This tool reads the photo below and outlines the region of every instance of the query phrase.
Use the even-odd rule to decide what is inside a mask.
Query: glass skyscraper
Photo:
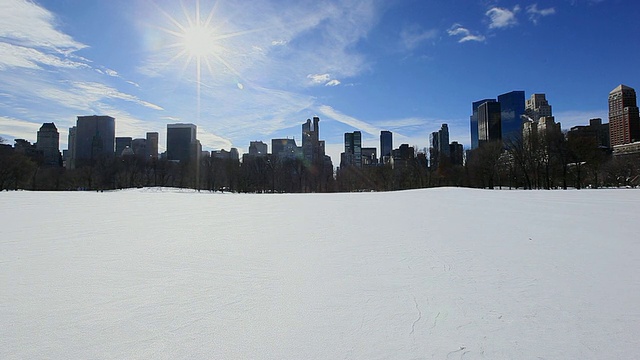
[[[505,143],[522,135],[522,120],[521,116],[525,113],[525,91],[513,91],[498,96],[498,102],[500,103],[501,111],[501,123],[502,139]]]

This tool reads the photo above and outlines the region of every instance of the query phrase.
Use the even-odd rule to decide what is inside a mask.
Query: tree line
[[[147,159],[134,156],[106,157],[78,164],[74,170],[57,166],[45,166],[38,154],[21,153],[6,145],[0,147],[0,190],[107,190],[142,187],[168,187],[189,188],[205,191],[218,191],[260,193],[270,192],[277,193],[374,191],[387,191],[446,186],[482,188],[549,189],[616,187],[638,186],[640,181],[640,159],[634,156],[614,157],[608,149],[599,148],[592,137],[572,137],[558,130],[534,136],[487,143],[467,153],[464,165],[453,164],[447,157],[440,157],[437,168],[428,167],[426,154],[422,152],[382,165],[357,167],[345,166],[335,170],[326,164],[310,164],[301,159],[282,159],[275,156],[245,156],[243,160],[213,157],[202,157],[199,162],[182,163],[159,159]]]

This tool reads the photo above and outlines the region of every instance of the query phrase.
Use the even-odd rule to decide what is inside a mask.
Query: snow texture
[[[270,195],[215,194],[169,189],[146,189],[111,192],[0,192],[0,359],[575,359],[637,359],[640,346],[640,252],[639,230],[640,190],[527,191],[497,191],[443,188],[389,193]]]

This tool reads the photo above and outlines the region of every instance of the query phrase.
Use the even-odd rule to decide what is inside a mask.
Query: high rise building
[[[454,165],[463,165],[463,161],[464,151],[463,145],[455,141],[454,141],[449,144],[450,151],[450,155],[451,163]]]
[[[138,139],[133,139],[131,143],[131,148],[136,157],[140,158],[141,159],[145,159],[147,156],[147,145],[146,138],[136,138]]]
[[[392,135],[392,131],[381,131],[380,136],[380,163],[385,164],[389,162],[392,156],[393,144]]]
[[[252,141],[250,142],[249,151],[249,155],[254,156],[266,156],[268,152],[268,148],[266,144],[261,141]]]
[[[362,166],[374,166],[378,164],[377,155],[377,149],[374,147],[363,147],[362,150]]]
[[[166,150],[167,154],[167,159],[171,161],[177,161],[186,162],[197,159],[197,129],[196,125],[188,123],[167,124],[167,146]]]
[[[69,128],[68,139],[68,144],[67,155],[64,160],[65,168],[70,169],[75,169],[75,148],[77,128],[78,127],[74,126]]]
[[[502,140],[501,119],[501,103],[497,102],[486,102],[478,106],[478,136],[479,146],[481,146],[485,143],[500,140]]]
[[[440,162],[441,158],[449,158],[450,154],[448,124],[442,124],[440,130],[436,132],[432,132],[430,135],[430,155],[429,159],[431,168],[434,169],[438,167]]]
[[[115,146],[116,148],[115,153],[116,157],[121,157],[125,149],[133,147],[132,146],[132,141],[134,140],[130,137],[116,137],[115,140]]]
[[[323,145],[319,139],[319,123],[320,119],[317,116],[313,118],[313,123],[311,119],[307,119],[306,123],[302,124],[302,142],[303,158],[307,164],[316,164],[322,163],[324,156]]]
[[[470,117],[470,122],[471,144],[471,148],[474,149],[478,148],[479,143],[478,120],[478,107],[482,104],[488,102],[496,102],[496,99],[484,99],[472,103],[472,114]]]
[[[525,91],[512,91],[498,96],[498,103],[500,104],[501,114],[500,118],[501,128],[501,139],[506,142],[520,137],[522,133],[522,116],[525,112]]]
[[[146,157],[149,159],[156,159],[158,158],[158,154],[159,134],[156,132],[147,132],[146,135],[146,148],[147,152]]]
[[[342,153],[341,163],[340,166],[342,167],[351,165],[357,167],[362,167],[362,139],[360,131],[355,131],[352,133],[344,133],[344,153]]]
[[[603,124],[601,118],[593,118],[589,120],[589,125],[585,126],[575,126],[570,129],[567,134],[568,139],[577,138],[583,138],[590,139],[599,149],[609,149],[610,145],[609,124]]]
[[[91,116],[78,116],[77,120],[74,149],[75,154],[74,158],[76,168],[80,163],[84,163],[97,160],[101,158],[109,158],[114,156],[115,134],[115,118],[108,116],[101,116],[93,115]]]
[[[44,123],[37,133],[37,138],[36,149],[42,153],[43,157],[43,164],[50,166],[60,166],[62,162],[59,147],[59,133],[54,123]]]
[[[292,159],[301,158],[302,154],[301,148],[298,147],[294,139],[284,138],[286,139],[272,139],[272,155],[278,158],[283,159]]]
[[[610,92],[608,101],[609,105],[609,117],[610,143],[611,147],[630,143],[640,141],[640,121],[639,110],[636,101],[636,91],[632,88],[624,85],[620,85]]]
[[[542,117],[548,117],[552,116],[552,108],[546,99],[546,94],[532,94],[530,98],[526,100],[525,110],[525,114],[531,119],[536,122]]]

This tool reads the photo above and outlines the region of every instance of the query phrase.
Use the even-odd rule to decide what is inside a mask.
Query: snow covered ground
[[[640,190],[502,191],[445,188],[389,193],[258,195],[214,194],[164,189],[148,189],[113,192],[0,192],[0,359],[631,359],[640,357]]]

